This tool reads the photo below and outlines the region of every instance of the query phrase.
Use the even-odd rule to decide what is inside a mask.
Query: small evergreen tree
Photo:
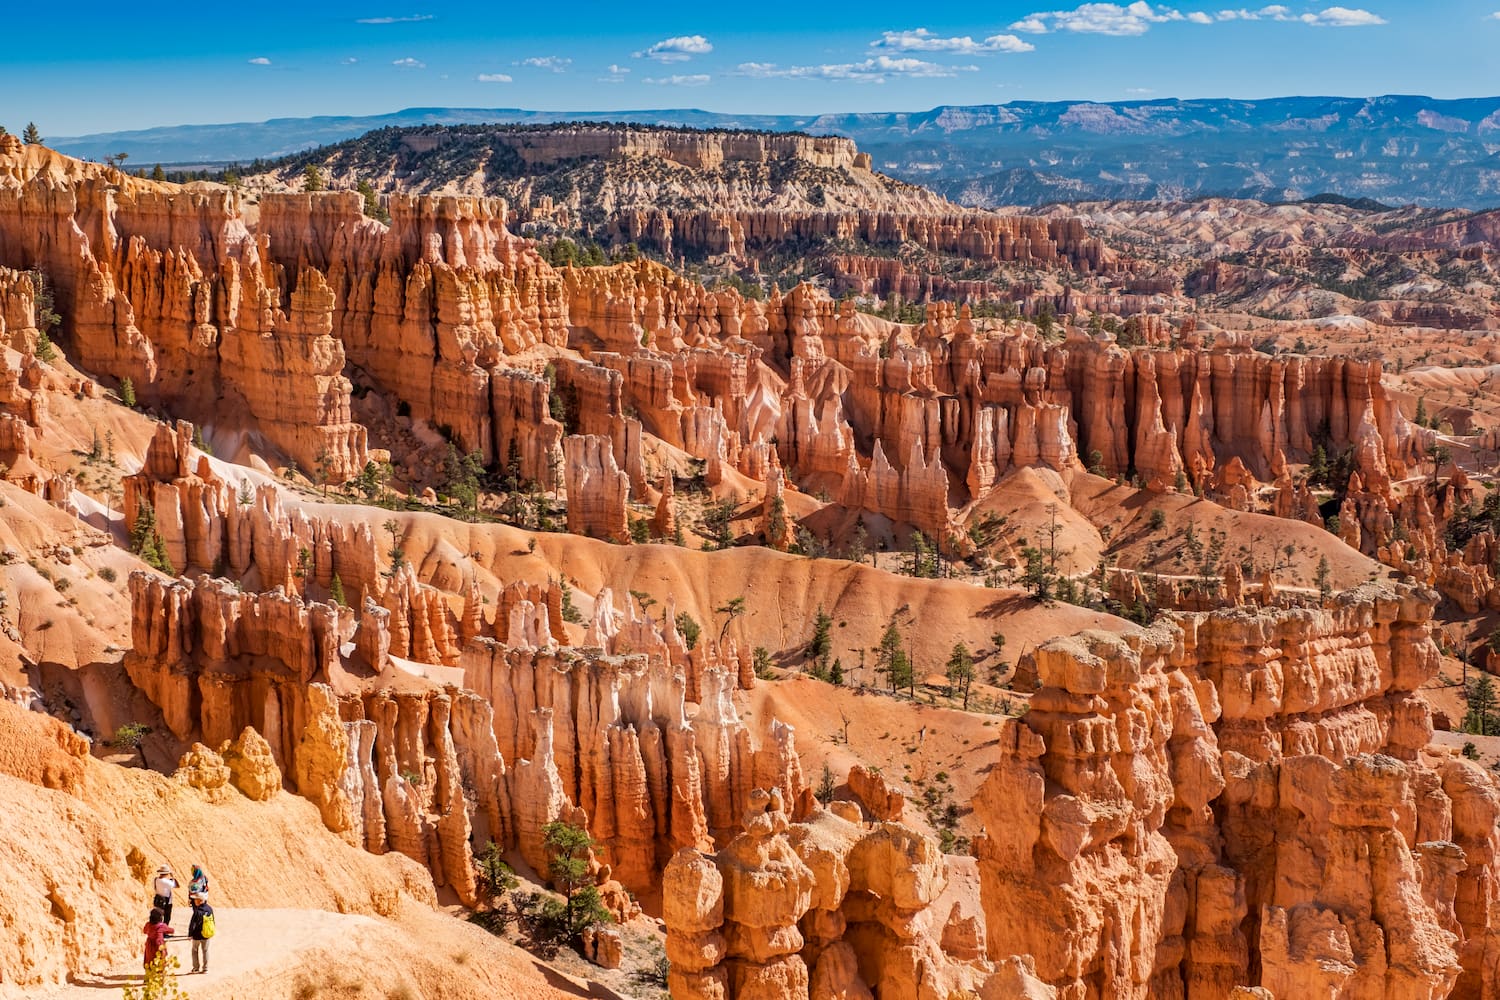
[[[1464,731],[1480,735],[1488,735],[1496,731],[1495,713],[1497,702],[1494,683],[1490,675],[1480,672],[1475,680],[1470,681],[1466,694],[1467,712],[1463,726]]]
[[[817,661],[826,659],[832,651],[831,642],[832,619],[820,604],[815,619],[813,638],[809,641],[806,651],[809,658]]]
[[[975,674],[974,659],[965,643],[959,641],[954,646],[946,666],[946,677],[955,690],[961,694],[963,709],[967,711],[969,700],[970,690]]]
[[[1022,581],[1033,597],[1040,601],[1050,601],[1052,596],[1053,574],[1046,563],[1045,554],[1037,547],[1027,546],[1021,550],[1024,561]]]
[[[1052,307],[1049,303],[1044,303],[1037,312],[1036,325],[1042,339],[1048,339],[1054,330],[1055,317]]]
[[[1314,449],[1308,467],[1308,481],[1310,485],[1326,485],[1329,474],[1329,466],[1326,451],[1322,444],[1318,444]]]
[[[919,578],[936,578],[938,574],[938,561],[936,552],[923,532],[916,530],[912,532],[912,557],[909,571],[910,575]]]
[[[24,144],[33,145],[42,143],[42,138],[36,125],[34,122],[28,122],[23,131],[22,138]]]
[[[510,893],[518,887],[519,881],[510,865],[504,860],[503,851],[492,839],[475,860],[478,876],[477,883],[481,905],[487,908],[484,918],[474,921],[497,934],[514,915],[509,898]]]
[[[590,870],[589,856],[597,844],[587,830],[569,823],[554,821],[543,827],[544,847],[549,856],[548,873],[551,881],[564,894],[566,901],[566,930],[570,938],[577,938],[590,926],[612,922],[612,917],[601,901]]]
[[[390,216],[388,212],[380,203],[373,187],[367,179],[360,179],[356,185],[356,191],[362,196],[364,201],[362,210],[364,215],[385,223],[389,224]]]
[[[686,643],[689,650],[694,649],[701,635],[701,627],[687,611],[680,611],[675,618],[675,625]]]
[[[561,594],[560,608],[562,616],[565,622],[580,624],[584,623],[584,617],[573,602],[572,595],[572,587],[565,578],[560,584]]]
[[[315,192],[324,190],[326,185],[320,170],[315,164],[308,164],[304,171],[304,192]]]
[[[320,448],[315,458],[315,466],[323,497],[327,498],[329,484],[335,464],[334,458],[325,446]]]
[[[911,663],[902,643],[900,633],[893,619],[883,633],[876,651],[876,671],[885,675],[890,690],[894,691],[911,685],[913,681]]]
[[[848,549],[847,558],[852,561],[862,564],[868,553],[868,535],[862,517],[856,524]]]
[[[388,553],[391,563],[391,567],[387,575],[394,577],[406,560],[404,550],[398,543],[398,534],[400,530],[400,524],[394,519],[387,519],[383,524],[383,529],[391,535],[392,540],[391,547]],[[566,598],[566,588],[564,592]]]
[[[1322,555],[1315,570],[1315,580],[1321,599],[1325,601],[1329,598],[1332,590],[1331,577],[1331,568],[1327,556]]]
[[[51,364],[56,358],[56,350],[50,338],[45,330],[39,330],[35,344],[34,355],[40,361]]]
[[[119,393],[122,404],[133,409],[136,405],[136,395],[132,379],[128,377],[121,379]]]
[[[342,606],[346,605],[344,590],[340,575],[335,573],[330,583],[329,590],[329,595],[330,601],[336,605]]]
[[[840,658],[835,658],[829,671],[828,678],[829,682],[837,686],[842,686],[845,679],[845,673]]]
[[[175,570],[172,566],[166,552],[165,544],[158,531],[156,515],[152,503],[142,501],[137,510],[135,522],[132,526],[129,540],[130,550],[150,566],[170,575],[175,575]]]

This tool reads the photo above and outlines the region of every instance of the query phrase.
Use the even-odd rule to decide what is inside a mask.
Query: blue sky
[[[1224,7],[1217,4],[891,3],[871,0],[858,6],[776,0],[749,3],[507,3],[335,0],[300,6],[219,3],[161,6],[30,3],[13,6],[6,15],[11,41],[0,67],[0,123],[16,131],[30,119],[53,136],[171,124],[242,121],[288,116],[379,113],[415,106],[516,107],[551,111],[693,107],[726,112],[794,113],[925,109],[940,104],[984,104],[1020,100],[1125,100],[1147,97],[1421,94],[1443,98],[1500,93],[1492,54],[1500,44],[1500,0],[1379,0]]]

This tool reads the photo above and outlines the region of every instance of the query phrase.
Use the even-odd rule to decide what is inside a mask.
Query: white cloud
[[[353,65],[359,62],[356,57],[347,57],[341,60],[342,65]]]
[[[713,51],[713,45],[702,35],[695,34],[688,36],[677,36],[661,40],[642,51],[633,54],[635,58],[650,58],[665,63],[686,61],[697,55],[705,55]]]
[[[1500,12],[1496,12],[1488,15],[1488,19],[1500,20]]]
[[[272,64],[272,61],[266,57],[256,57],[248,60],[248,64],[259,66],[268,66]]]
[[[427,64],[414,58],[408,57],[392,61],[392,65],[402,69],[425,69]]]
[[[709,83],[711,78],[708,74],[675,74],[669,77],[659,78],[643,78],[641,82],[647,84],[669,86],[700,86]]]
[[[477,76],[476,81],[484,83],[509,83],[513,82],[513,78],[509,75],[501,73],[482,73]]]
[[[803,78],[875,83],[884,83],[889,77],[920,78],[954,77],[959,73],[977,71],[977,66],[947,66],[912,58],[896,58],[880,55],[855,63],[781,67],[776,64],[751,62],[740,64],[737,71],[742,75],[757,78]]]
[[[627,76],[631,71],[628,67],[624,67],[614,64],[610,64],[606,69],[606,75],[597,79],[597,82],[608,83],[621,83],[625,82]]]
[[[1033,13],[1010,25],[1010,29],[1032,33],[1046,33],[1052,31],[1067,31],[1081,33],[1094,33],[1118,36],[1136,36],[1146,33],[1152,24],[1187,20],[1179,10],[1138,0],[1126,6],[1113,3],[1085,3],[1071,10]]]
[[[969,36],[941,37],[923,27],[911,30],[883,32],[881,38],[870,43],[870,49],[906,52],[941,52],[968,55],[980,55],[994,53],[1018,53],[1034,51],[1035,46],[1011,34],[996,34],[978,41]]]
[[[1231,8],[1218,10],[1211,15],[1203,11],[1183,12],[1173,7],[1138,0],[1127,5],[1103,2],[1084,3],[1073,9],[1032,13],[1010,25],[1012,30],[1034,33],[1063,31],[1121,36],[1138,36],[1147,32],[1152,25],[1170,22],[1209,24],[1215,21],[1254,21],[1265,20],[1301,23],[1314,26],[1343,27],[1386,24],[1385,19],[1365,9],[1333,6],[1318,12],[1295,14],[1285,5],[1273,4],[1255,8]]]
[[[1135,87],[1127,88],[1126,93],[1134,95],[1148,95],[1156,92],[1153,88]]]
[[[1317,13],[1304,13],[1299,18],[1304,23],[1316,26],[1341,27],[1383,25],[1387,23],[1385,19],[1367,10],[1358,8],[1352,9],[1339,6],[1334,6]]]
[[[1217,20],[1224,21],[1243,20],[1247,21],[1270,20],[1286,22],[1299,20],[1287,6],[1277,4],[1265,6],[1254,10],[1244,8],[1219,10],[1215,16]]]
[[[556,73],[564,73],[572,63],[573,59],[557,56],[547,56],[543,57],[529,57],[513,64],[516,65],[547,70]]]
[[[371,25],[384,25],[400,23],[411,23],[432,20],[434,15],[426,14],[418,15],[394,16],[387,16],[364,18],[357,19],[356,23]]]

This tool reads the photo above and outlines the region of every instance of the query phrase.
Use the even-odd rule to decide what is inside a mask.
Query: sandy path
[[[178,987],[193,1000],[269,1000],[273,998],[430,998],[525,997],[529,1000],[620,1000],[619,995],[600,984],[562,973],[474,926],[433,911],[409,910],[400,921],[320,910],[215,907],[217,932],[211,943],[210,968],[206,974],[191,974],[191,943],[185,937],[169,942],[170,954],[179,961]],[[142,979],[138,957],[79,977],[68,985],[0,992],[0,1000],[98,1000]],[[185,933],[188,918],[186,908],[174,913],[174,929]]]
[[[185,938],[191,910],[180,904],[174,907],[172,928],[183,937],[168,942],[169,953],[179,961],[179,984],[194,997],[235,996],[252,983],[265,979],[268,969],[282,970],[302,964],[297,959],[375,932],[382,922],[370,917],[316,910],[215,908],[216,936],[210,941],[210,968],[206,974],[191,974],[191,942]],[[30,992],[26,996],[49,1000],[97,1000],[101,990],[119,990],[125,985],[141,982],[139,959],[92,974],[78,976],[73,984]]]

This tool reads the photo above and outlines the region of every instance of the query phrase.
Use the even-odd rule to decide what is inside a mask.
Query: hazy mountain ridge
[[[1213,195],[1292,200],[1325,191],[1385,201],[1482,207],[1500,204],[1500,97],[1441,100],[1405,95],[1372,98],[1294,97],[1254,101],[1222,99],[1113,102],[1026,102],[968,107],[944,106],[927,111],[799,116],[722,114],[692,109],[585,112],[417,108],[380,116],[277,119],[261,123],[172,127],[53,140],[53,146],[72,155],[97,159],[125,150],[133,163],[212,162],[277,157],[393,125],[612,121],[704,128],[791,130],[848,136],[873,155],[876,169],[931,187],[956,201],[973,205],[1036,204],[1059,200],[1177,198]]]

